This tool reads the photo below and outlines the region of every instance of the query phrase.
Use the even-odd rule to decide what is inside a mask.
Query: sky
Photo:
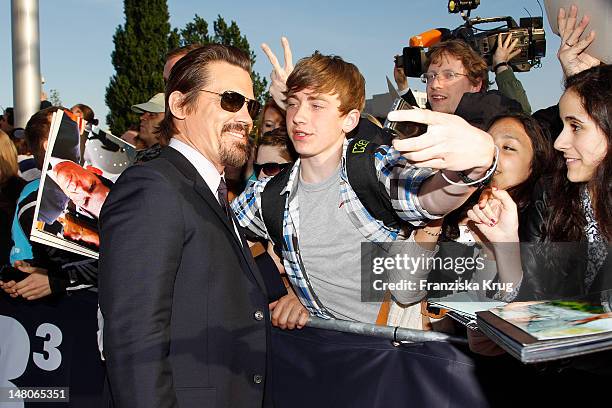
[[[272,68],[259,46],[263,41],[269,44],[282,62],[281,35],[288,36],[295,61],[318,50],[325,54],[336,54],[357,65],[365,78],[367,97],[387,92],[385,76],[393,77],[393,56],[399,54],[411,36],[436,27],[455,28],[464,22],[458,14],[448,14],[446,0],[430,0],[332,1],[328,0],[286,1],[267,0],[253,1],[168,0],[171,27],[182,27],[197,14],[207,20],[212,31],[212,22],[220,15],[227,21],[234,20],[247,38],[256,54],[255,71],[268,78]],[[89,105],[103,124],[108,110],[104,102],[105,90],[114,71],[110,55],[114,48],[112,38],[117,26],[124,23],[123,0],[39,0],[41,72],[46,82],[43,88],[48,94],[51,89],[57,90],[63,105],[69,107],[78,103]],[[562,72],[555,54],[561,41],[552,32],[544,15],[547,43],[547,51],[541,68],[516,75],[522,82],[534,110],[556,104],[562,92]],[[0,69],[0,107],[13,106],[10,0],[0,0]],[[481,0],[481,5],[471,13],[473,17],[511,16],[518,22],[521,17],[542,15],[537,0]],[[413,89],[424,90],[424,86],[418,79],[410,78],[409,83]]]

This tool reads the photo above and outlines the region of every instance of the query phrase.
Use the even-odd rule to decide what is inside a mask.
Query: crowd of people
[[[135,162],[112,185],[72,161],[53,162],[51,171],[62,193],[99,220],[99,262],[29,240],[52,115],[63,107],[46,107],[31,117],[24,129],[14,129],[10,108],[1,117],[0,154],[1,264],[25,273],[23,280],[0,281],[0,288],[11,297],[33,301],[98,287],[109,395],[117,406],[200,406],[215,400],[230,406],[252,406],[254,400],[269,404],[269,324],[284,329],[303,328],[310,316],[429,330],[446,330],[450,322],[427,311],[427,299],[447,296],[455,290],[425,290],[418,282],[499,282],[498,290],[471,290],[474,299],[512,301],[553,299],[589,295],[603,297],[612,284],[609,248],[612,235],[612,155],[612,67],[587,54],[595,34],[584,35],[589,19],[577,20],[575,7],[558,15],[561,44],[557,54],[565,77],[564,92],[557,105],[533,112],[528,95],[508,63],[517,55],[517,42],[501,35],[492,62],[497,90],[489,90],[489,66],[475,50],[462,40],[447,40],[430,47],[422,80],[426,86],[428,108],[389,112],[388,121],[426,123],[428,132],[416,137],[393,140],[376,119],[364,114],[365,80],[354,63],[316,52],[293,65],[289,42],[283,38],[284,67],[267,45],[262,45],[273,67],[270,97],[261,110],[253,92],[248,55],[231,46],[193,45],[169,52],[164,70],[165,91],[156,90],[148,101],[130,107],[141,118],[120,137],[140,151]],[[364,301],[364,265],[378,255],[485,260],[468,268],[445,268],[440,262],[424,263],[413,270],[390,268],[388,280],[417,282],[417,290],[389,289],[372,301]],[[395,67],[395,77],[402,99],[417,105],[402,69]],[[80,103],[70,109],[71,114],[97,126],[92,108]],[[79,145],[82,158],[88,133],[81,133]],[[66,222],[57,221],[57,229],[70,229]],[[552,243],[577,243],[569,248]]]

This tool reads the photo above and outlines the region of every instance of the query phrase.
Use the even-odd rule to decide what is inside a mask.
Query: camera
[[[546,41],[543,26],[543,17],[537,17],[521,18],[519,24],[511,17],[470,18],[470,11],[474,9],[480,4],[480,0],[465,0],[455,1],[451,0],[448,4],[448,10],[452,13],[460,13],[466,23],[452,30],[444,28],[433,29],[410,38],[410,46],[403,49],[402,55],[395,58],[395,66],[403,68],[406,76],[411,77],[419,77],[424,73],[427,62],[427,58],[425,49],[439,42],[451,39],[460,39],[466,42],[480,55],[484,58],[490,69],[492,65],[492,60],[497,47],[498,33],[504,34],[503,39],[510,35],[513,41],[518,38],[517,48],[522,52],[508,62],[515,72],[527,72],[533,67],[539,66],[546,51]],[[476,26],[483,24],[495,23],[500,22],[505,25],[490,29],[482,29]]]
[[[428,127],[424,124],[408,121],[394,122],[387,119],[384,124],[383,128],[389,130],[393,135],[395,137],[399,139],[404,139],[419,136],[427,132]],[[400,97],[394,101],[390,111],[414,109],[414,107]]]

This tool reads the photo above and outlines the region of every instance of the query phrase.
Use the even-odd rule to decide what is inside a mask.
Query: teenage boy
[[[391,242],[397,239],[400,231],[386,226],[367,211],[349,182],[346,163],[348,141],[345,135],[357,126],[365,101],[365,82],[357,67],[336,56],[327,56],[317,53],[300,60],[286,80],[286,122],[289,135],[299,156],[289,175],[278,199],[283,201],[283,240],[274,244],[281,249],[287,276],[294,290],[272,306],[272,323],[282,328],[301,328],[306,324],[309,313],[324,318],[338,318],[374,323],[380,304],[360,302],[361,281],[359,277],[361,242]],[[419,137],[394,142],[394,146],[381,146],[375,151],[373,160],[378,180],[389,196],[392,208],[403,221],[416,224],[439,217],[458,207],[474,192],[475,188],[464,183],[483,178],[494,164],[494,143],[489,135],[471,126],[457,116],[421,110],[390,113],[389,120],[408,120],[429,124],[428,133]],[[272,177],[252,184],[233,202],[232,207],[240,224],[261,237],[272,240],[262,216],[262,192]]]

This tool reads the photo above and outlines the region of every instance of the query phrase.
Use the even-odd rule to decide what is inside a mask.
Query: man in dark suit
[[[116,407],[258,407],[268,405],[269,393],[264,394],[268,364],[269,315],[267,293],[262,279],[227,207],[223,167],[243,165],[249,153],[248,136],[260,106],[254,99],[248,55],[233,47],[208,44],[193,51],[177,62],[168,81],[165,98],[167,109],[159,131],[172,142],[154,160],[127,168],[113,187],[102,209],[100,219],[100,305],[104,320],[104,355],[106,360],[108,393]]]

